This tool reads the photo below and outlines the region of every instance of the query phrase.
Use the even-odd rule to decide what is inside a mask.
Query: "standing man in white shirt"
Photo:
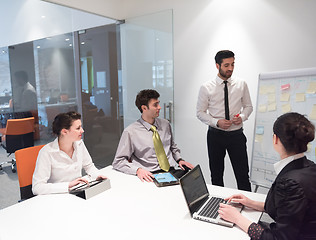
[[[249,170],[246,144],[247,140],[243,132],[243,122],[247,120],[253,110],[252,104],[248,88],[245,81],[232,77],[235,60],[235,56],[233,52],[228,50],[222,50],[217,53],[215,57],[216,66],[218,70],[216,78],[202,85],[200,89],[197,104],[197,118],[209,126],[207,137],[208,152],[212,183],[213,185],[224,186],[223,178],[224,168],[224,159],[227,151],[230,158],[237,183],[238,189],[251,191],[251,186],[249,180]]]

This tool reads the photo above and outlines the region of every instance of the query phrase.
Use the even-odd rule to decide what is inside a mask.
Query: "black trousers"
[[[249,180],[249,171],[247,151],[246,143],[247,141],[242,128],[241,129],[229,132],[209,127],[207,138],[208,152],[212,183],[213,185],[224,186],[223,178],[224,168],[224,160],[227,150],[231,162],[237,183],[238,189],[242,190],[251,191],[251,186]]]

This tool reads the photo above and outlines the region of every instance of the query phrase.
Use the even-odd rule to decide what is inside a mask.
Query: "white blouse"
[[[82,140],[74,142],[74,151],[71,159],[65,152],[64,152],[59,149],[58,139],[57,137],[54,141],[49,143],[42,148],[39,153],[37,160],[32,182],[32,190],[34,195],[57,193],[63,193],[68,192],[69,183],[77,178],[82,177],[82,167],[85,171],[85,172],[93,178],[95,178],[100,175],[99,171],[94,165],[91,157],[89,153]]]

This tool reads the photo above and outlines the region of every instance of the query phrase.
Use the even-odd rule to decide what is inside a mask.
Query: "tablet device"
[[[70,189],[70,193],[75,195],[79,197],[87,200],[88,199],[111,188],[110,180],[107,177],[106,179],[91,181],[87,184],[76,186],[71,191]]]
[[[173,176],[170,172],[164,172],[166,173],[162,173],[152,174],[154,175],[154,179],[153,180],[156,185],[156,186],[160,187],[174,185],[179,184],[179,183],[178,179]]]
[[[73,187],[70,191],[70,193],[74,194],[89,188],[98,184],[102,182],[103,180],[103,179],[101,180],[97,180],[91,181],[87,184],[88,183],[80,184],[78,185],[80,186],[77,186]]]

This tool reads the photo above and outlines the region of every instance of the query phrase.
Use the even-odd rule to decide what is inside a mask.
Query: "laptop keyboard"
[[[199,214],[200,216],[209,217],[207,218],[212,218],[216,219],[218,215],[219,204],[221,203],[225,203],[228,202],[223,199],[224,198],[211,197],[211,198],[208,202],[203,208]]]

